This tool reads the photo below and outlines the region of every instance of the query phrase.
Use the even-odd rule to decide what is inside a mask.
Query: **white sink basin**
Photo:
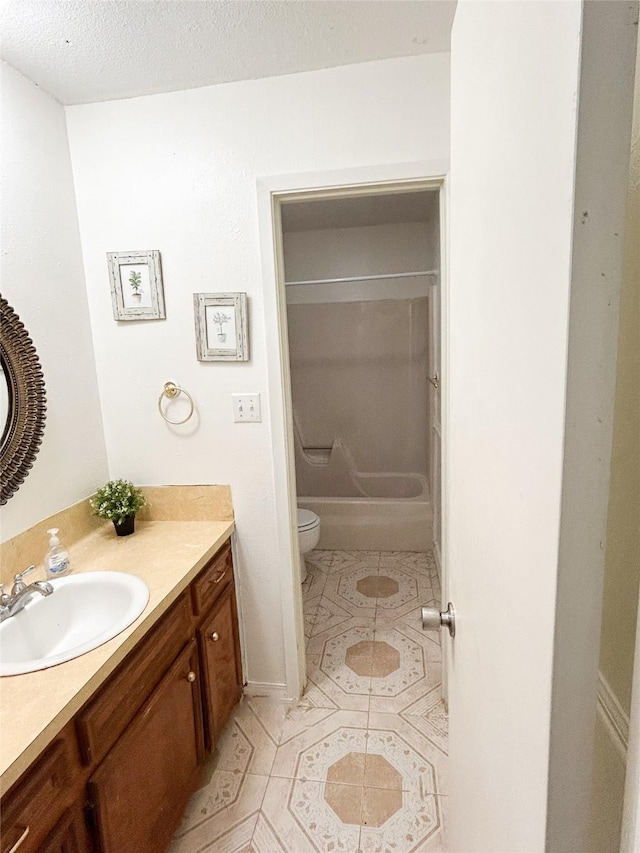
[[[0,676],[16,675],[47,668],[68,661],[94,649],[116,636],[133,622],[143,611],[149,599],[149,589],[141,579],[126,573],[105,571],[73,575],[50,581],[55,593],[45,597],[36,592],[23,610],[0,624]]]

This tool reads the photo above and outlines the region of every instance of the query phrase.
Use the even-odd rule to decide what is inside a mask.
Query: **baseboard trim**
[[[599,671],[598,678],[597,711],[607,731],[612,742],[622,761],[626,763],[630,722],[629,717],[625,712],[603,674]]]
[[[244,687],[244,695],[248,697],[266,697],[276,699],[284,703],[288,703],[293,704],[294,700],[287,693],[287,685],[282,683],[256,682],[248,681]]]

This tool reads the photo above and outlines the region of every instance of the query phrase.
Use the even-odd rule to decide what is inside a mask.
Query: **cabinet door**
[[[193,635],[189,595],[183,595],[178,600],[130,653],[105,684],[76,717],[76,728],[84,764],[96,766],[103,759],[150,696],[169,666]]]
[[[241,694],[241,669],[240,665],[237,620],[234,588],[230,587],[220,598],[210,614],[203,622],[198,632],[205,688],[205,717],[207,724],[207,745],[211,750],[214,741],[222,730]]]
[[[122,853],[129,850],[138,853],[158,853],[168,846],[188,801],[198,783],[201,752],[201,711],[198,664],[196,644],[193,640],[171,666],[153,693],[90,780],[88,788],[89,799],[94,809],[99,849],[104,853]]]
[[[67,726],[40,758],[26,771],[18,783],[2,800],[2,829],[0,847],[2,853],[9,853],[14,850],[23,853],[34,853],[43,849],[42,845],[65,812],[74,802],[79,795],[81,783],[79,778],[80,764],[74,739],[72,726]]]

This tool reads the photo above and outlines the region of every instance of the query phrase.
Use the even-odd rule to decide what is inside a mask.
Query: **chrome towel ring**
[[[158,400],[158,409],[163,419],[169,424],[178,425],[182,424],[189,420],[193,414],[194,410],[194,403],[192,398],[188,391],[173,382],[169,381],[164,384],[162,392]],[[189,401],[190,407],[186,417],[180,420],[172,420],[168,418],[162,407],[163,398],[173,399],[181,393],[185,394]]]

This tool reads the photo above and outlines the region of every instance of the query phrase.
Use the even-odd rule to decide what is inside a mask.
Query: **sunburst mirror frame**
[[[39,450],[43,435],[46,416],[46,397],[43,371],[33,343],[19,317],[4,298],[0,296],[0,358],[8,392],[8,410],[6,422],[3,426],[0,442],[0,505],[4,505],[23,483]]]

